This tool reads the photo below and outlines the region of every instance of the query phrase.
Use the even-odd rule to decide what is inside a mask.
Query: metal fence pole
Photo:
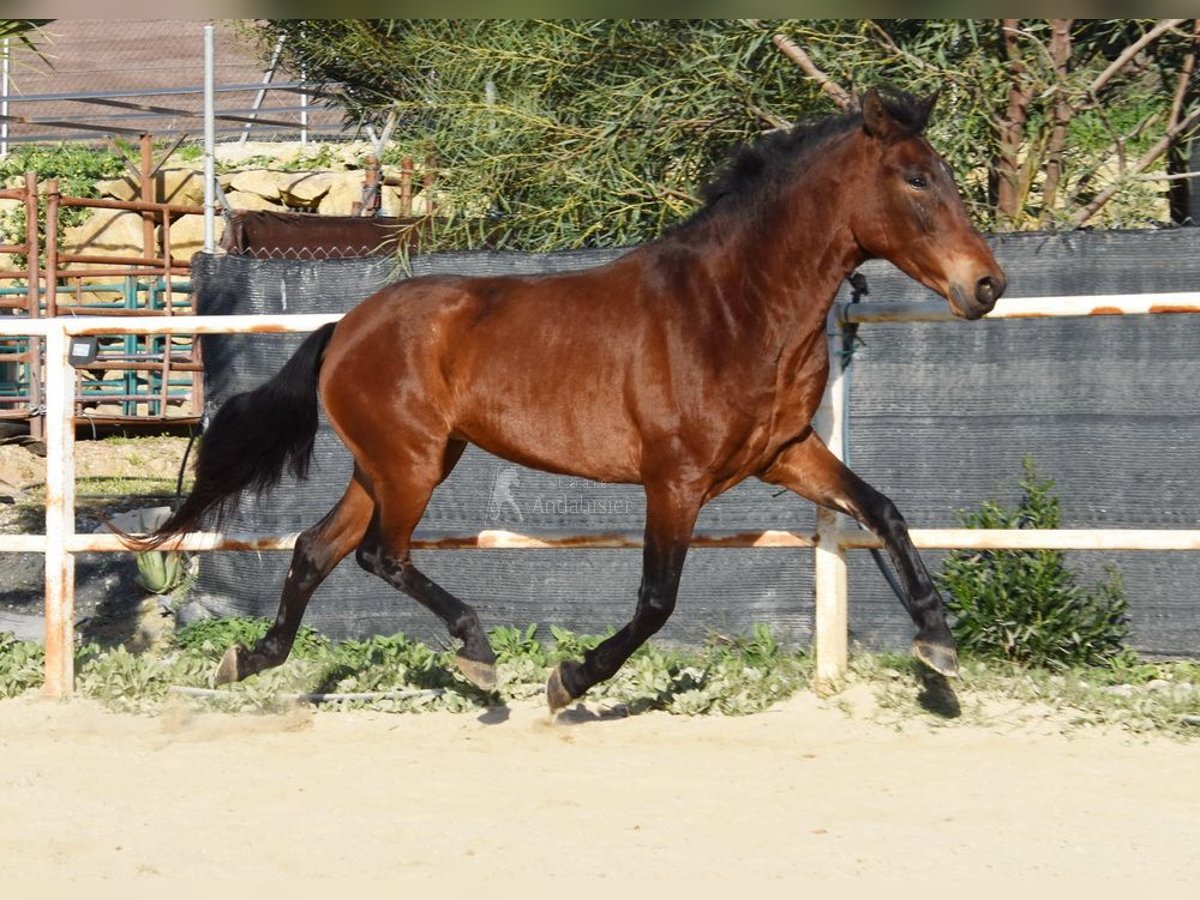
[[[9,124],[7,118],[9,111],[10,74],[10,38],[4,38],[0,48],[2,72],[0,76],[2,83],[0,87],[0,113],[3,117],[0,121],[0,158],[7,157],[9,152]]]
[[[204,107],[203,111],[204,127],[204,215],[203,232],[204,252],[211,253],[215,250],[215,197],[216,193],[215,154],[215,61],[214,25],[208,24],[203,28],[204,50]]]

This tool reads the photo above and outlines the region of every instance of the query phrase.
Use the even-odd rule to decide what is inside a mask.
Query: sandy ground
[[[525,886],[568,881],[780,882],[794,884],[850,878],[896,885],[939,878],[986,879],[978,884],[1078,881],[1116,883],[1194,879],[1200,871],[1200,758],[1196,744],[1086,729],[1061,734],[1061,722],[965,724],[917,720],[888,725],[869,713],[869,687],[859,687],[823,700],[807,692],[763,714],[740,718],[611,715],[601,707],[580,705],[553,723],[534,702],[470,715],[311,712],[232,716],[207,713],[184,702],[159,717],[110,714],[82,699],[63,705],[31,695],[0,703],[0,853],[7,879],[401,879]]]
[[[0,703],[0,852],[4,883],[69,879],[81,882],[210,880],[406,879],[526,890],[547,883],[692,882],[697,888],[767,881],[808,887],[821,880],[878,882],[889,895],[900,885],[945,878],[1011,891],[1011,881],[1135,883],[1200,879],[1200,745],[1069,726],[1060,715],[998,714],[984,723],[882,715],[866,685],[823,699],[806,692],[765,713],[743,718],[686,718],[654,713],[622,718],[590,703],[551,721],[537,702],[472,715],[315,712],[299,708],[283,715],[215,715],[184,699],[160,716],[114,715],[85,700],[54,704],[33,694]],[[158,443],[81,442],[80,474],[173,474],[183,443],[166,439]],[[40,484],[42,461],[23,449],[0,446],[0,477],[21,491]]]

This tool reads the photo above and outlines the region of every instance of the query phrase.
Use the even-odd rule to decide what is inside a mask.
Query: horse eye
[[[928,181],[924,175],[914,175],[906,178],[907,184],[916,189],[923,190],[928,187]]]

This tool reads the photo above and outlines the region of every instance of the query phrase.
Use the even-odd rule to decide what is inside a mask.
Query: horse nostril
[[[1003,292],[1005,286],[1002,281],[992,276],[984,276],[977,281],[975,294],[976,300],[980,303],[990,308],[999,298]]]

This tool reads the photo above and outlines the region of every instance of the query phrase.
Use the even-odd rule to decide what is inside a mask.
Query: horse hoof
[[[239,669],[239,656],[242,650],[239,644],[228,647],[215,672],[213,680],[215,685],[222,685],[236,682],[240,680]]]
[[[918,640],[913,643],[913,655],[922,663],[935,672],[947,677],[956,677],[960,674],[957,653],[953,646]]]
[[[547,700],[551,714],[556,714],[567,706],[575,699],[565,686],[562,679],[562,662],[553,669],[547,681],[546,690]]]
[[[476,661],[461,655],[456,655],[456,664],[461,674],[477,687],[485,691],[491,691],[495,689],[497,684],[497,678],[494,663]]]

